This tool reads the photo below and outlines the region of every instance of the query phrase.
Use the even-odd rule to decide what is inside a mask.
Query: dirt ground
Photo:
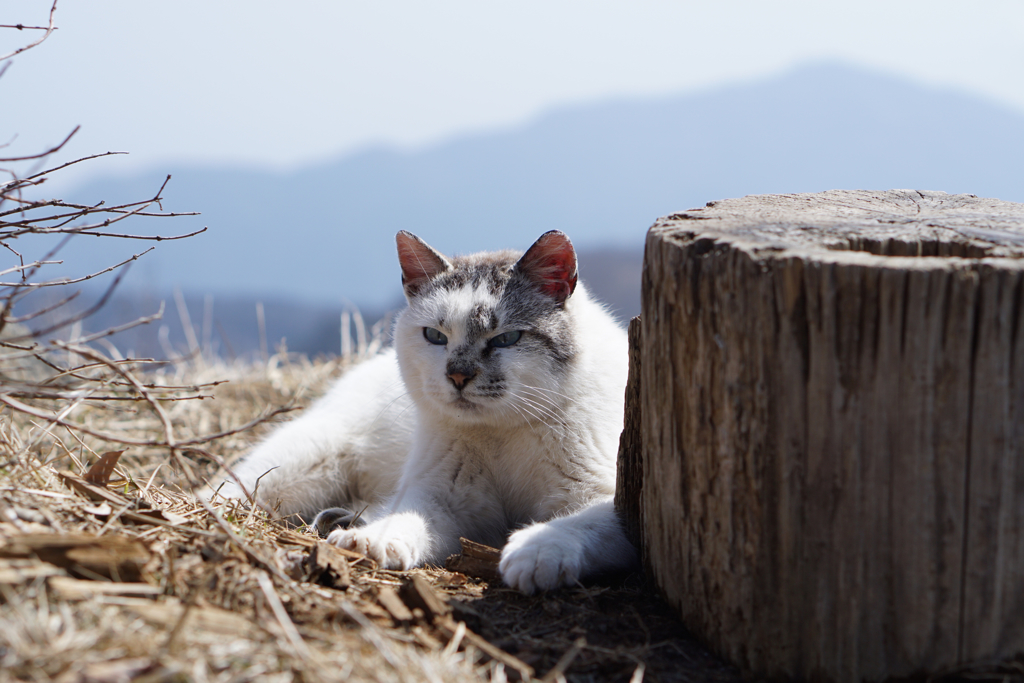
[[[614,582],[558,591],[537,597],[527,597],[500,585],[482,585],[478,596],[465,599],[465,612],[457,611],[468,625],[497,646],[519,658],[541,673],[549,671],[570,648],[576,638],[585,638],[586,644],[565,672],[566,679],[572,681],[630,681],[639,666],[643,666],[644,680],[671,682],[696,681],[741,681],[737,671],[720,662],[695,641],[665,604],[646,587],[641,576],[633,575]]]

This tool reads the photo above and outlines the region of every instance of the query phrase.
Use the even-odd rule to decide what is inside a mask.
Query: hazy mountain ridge
[[[164,209],[202,211],[202,217],[175,219],[147,228],[165,234],[210,225],[208,233],[182,242],[165,243],[139,263],[129,281],[159,292],[176,285],[188,292],[240,293],[338,308],[343,300],[380,311],[401,299],[395,271],[394,234],[399,228],[413,231],[444,252],[463,252],[502,247],[526,248],[544,231],[556,228],[567,232],[581,250],[615,246],[639,252],[646,229],[656,217],[725,197],[774,192],[801,192],[840,188],[887,189],[897,187],[964,192],[1024,202],[1019,166],[1024,154],[1024,113],[953,91],[928,88],[896,77],[834,64],[800,68],[775,78],[676,96],[571,107],[549,113],[518,129],[469,136],[416,152],[375,149],[286,175],[231,169],[173,168]],[[167,170],[125,179],[101,179],[73,194],[81,201],[137,199],[152,194]],[[78,240],[64,256],[90,267],[109,263],[122,253],[99,240]],[[127,255],[138,245],[117,244]],[[630,287],[639,288],[638,271]]]

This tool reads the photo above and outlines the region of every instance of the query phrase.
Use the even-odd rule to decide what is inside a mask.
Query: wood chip
[[[402,600],[394,589],[388,586],[380,586],[377,591],[377,601],[389,614],[396,624],[406,624],[411,623],[414,619],[414,615]]]
[[[409,610],[419,609],[423,610],[426,619],[430,620],[450,614],[452,608],[433,589],[428,581],[422,575],[414,574],[409,580],[404,583],[400,589],[400,596]]]
[[[120,581],[139,581],[142,577],[142,569],[150,558],[150,551],[141,543],[114,535],[96,536],[80,533],[58,534],[23,534],[9,537],[0,549],[0,557],[17,558],[37,557],[42,560],[88,578],[102,577]]]
[[[462,538],[460,538],[462,549],[461,554],[453,555],[446,559],[445,568],[451,571],[478,578],[491,582],[500,580],[499,566],[501,551],[497,549]]]
[[[348,589],[352,583],[346,554],[340,549],[324,541],[317,541],[311,550],[304,564],[308,581],[331,588],[342,590]]]

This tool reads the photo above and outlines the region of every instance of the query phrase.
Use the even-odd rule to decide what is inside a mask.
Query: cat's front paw
[[[584,547],[577,537],[549,524],[536,524],[512,534],[502,552],[499,570],[506,584],[528,595],[565,586],[576,585],[583,570]]]
[[[407,520],[388,517],[360,528],[338,529],[331,531],[326,540],[336,546],[357,552],[373,560],[382,568],[404,570],[420,565],[424,560],[427,548],[424,532],[417,533],[416,525]]]

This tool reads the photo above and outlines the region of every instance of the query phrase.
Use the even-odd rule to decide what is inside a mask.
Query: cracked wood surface
[[[621,470],[642,475],[643,499],[618,503],[643,531],[646,566],[693,632],[728,659],[756,673],[842,681],[876,680],[1024,650],[1024,289],[1024,205],[965,195],[899,190],[756,196],[717,202],[659,220],[647,235],[638,347],[640,437],[623,446]]]

